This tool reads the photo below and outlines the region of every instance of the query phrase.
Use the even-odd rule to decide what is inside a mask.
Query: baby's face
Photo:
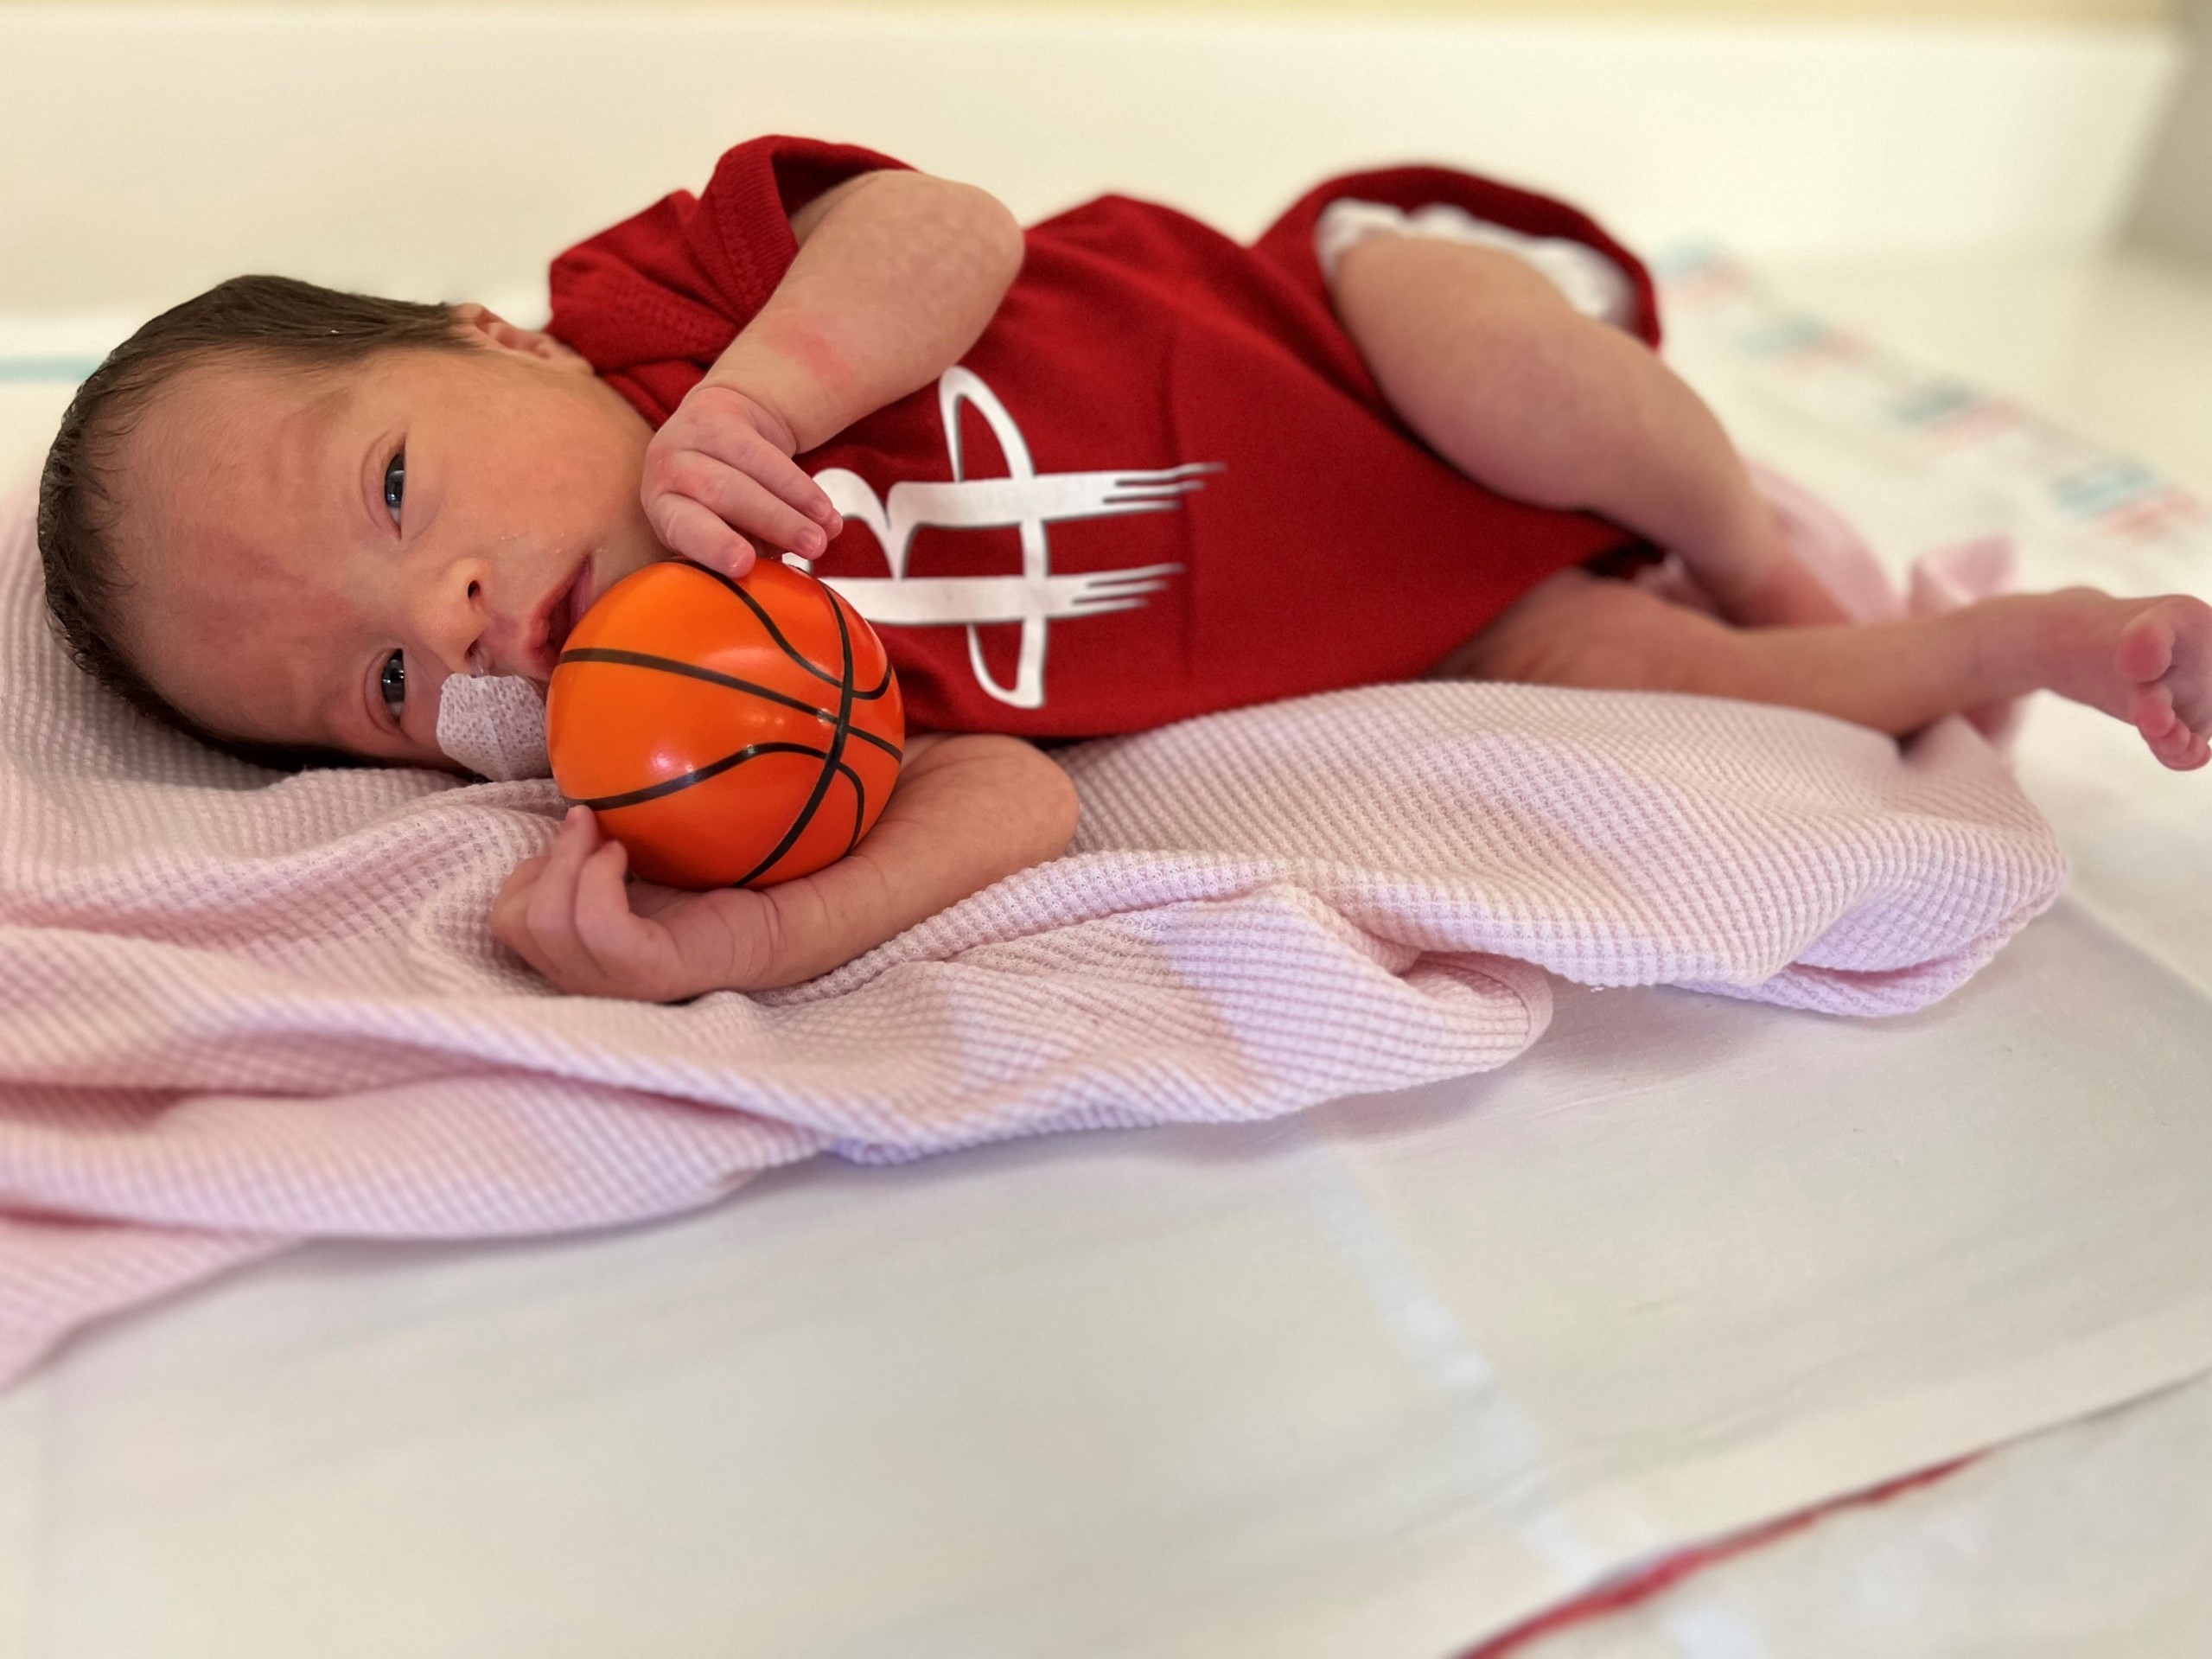
[[[455,769],[435,743],[439,699],[447,676],[477,672],[549,679],[564,626],[615,581],[666,555],[645,519],[638,495],[650,426],[572,352],[470,309],[481,344],[469,350],[392,349],[331,371],[296,371],[250,358],[194,367],[162,392],[119,458],[128,490],[118,547],[131,590],[124,599],[126,648],[156,690],[212,730],[249,740],[335,748],[375,759]]]

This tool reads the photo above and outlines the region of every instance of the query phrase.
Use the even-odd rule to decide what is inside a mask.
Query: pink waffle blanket
[[[74,670],[45,627],[27,499],[0,516],[0,1381],[84,1321],[310,1236],[443,1239],[540,1234],[628,1222],[715,1203],[759,1170],[822,1152],[886,1162],[1022,1134],[1173,1122],[1245,1120],[1502,1065],[1539,1037],[1551,1008],[1546,971],[1600,986],[1669,983],[1833,1014],[1880,1015],[1918,1008],[1956,987],[2057,893],[2064,870],[2054,838],[1988,745],[1960,720],[1945,721],[1909,746],[1812,714],[1706,699],[1462,683],[1381,686],[1227,713],[1065,752],[1084,806],[1072,854],[1004,880],[819,980],[767,997],[721,992],[673,1007],[560,997],[489,936],[488,904],[513,865],[551,841],[561,804],[550,781],[475,785],[411,769],[274,775],[198,747],[131,714]],[[1862,557],[1801,501],[1800,539]],[[1858,573],[1866,609],[1900,603]]]

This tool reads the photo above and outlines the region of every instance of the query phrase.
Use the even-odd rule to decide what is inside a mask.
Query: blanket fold
[[[1899,1013],[1947,993],[2057,894],[2064,867],[2053,838],[1992,750],[1961,721],[1944,721],[1908,747],[1817,715],[1693,698],[1443,682],[1368,688],[1232,712],[1062,751],[1083,806],[1072,855],[1000,882],[816,982],[760,997],[720,992],[670,1007],[560,997],[490,938],[488,904],[513,865],[551,843],[562,803],[550,780],[472,785],[423,770],[328,771],[279,779],[161,730],[88,686],[45,629],[27,498],[0,513],[0,1381],[82,1321],[308,1236],[462,1238],[609,1226],[711,1203],[759,1171],[824,1152],[876,1163],[1058,1129],[1249,1120],[1504,1064],[1540,1036],[1551,1011],[1546,970],[1601,986],[1672,983],[1833,1014]]]

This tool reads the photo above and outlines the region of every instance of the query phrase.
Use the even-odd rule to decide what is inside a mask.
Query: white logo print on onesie
[[[883,498],[857,473],[827,468],[814,477],[845,518],[866,525],[877,539],[890,571],[889,577],[823,577],[872,623],[896,626],[966,625],[973,676],[987,695],[1013,706],[1035,710],[1045,703],[1044,678],[1049,622],[1139,607],[1183,566],[1170,563],[1067,576],[1051,573],[1046,526],[1053,522],[1173,510],[1182,495],[1203,487],[1202,475],[1222,469],[1219,463],[1198,463],[1152,471],[1036,473],[1024,437],[1001,400],[977,374],[955,366],[938,381],[940,410],[953,474],[952,482],[898,482]],[[999,576],[907,577],[905,568],[914,533],[924,526],[954,528],[1018,527],[1022,556],[1021,573]],[[1006,459],[1006,477],[972,479],[964,475],[959,416],[963,404],[973,404],[992,431]],[[1011,687],[996,681],[984,660],[979,626],[1007,622],[1021,623],[1017,673]],[[806,561],[787,553],[786,562],[806,569]]]

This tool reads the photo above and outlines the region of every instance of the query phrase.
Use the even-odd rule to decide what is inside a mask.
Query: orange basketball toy
[[[689,888],[764,885],[808,874],[846,854],[871,827],[897,777],[905,732],[901,695],[881,640],[850,604],[813,577],[778,562],[761,561],[739,582],[683,560],[664,560],[630,575],[603,594],[571,630],[550,681],[546,704],[547,742],[555,779],[564,797],[592,807],[602,828],[626,845],[632,868],[649,880]]]

